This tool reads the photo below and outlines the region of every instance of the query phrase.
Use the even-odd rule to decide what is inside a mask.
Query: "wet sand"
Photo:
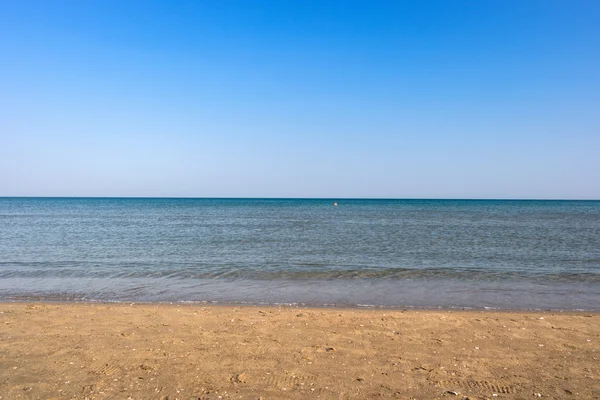
[[[520,399],[544,398],[565,399],[600,399],[600,314],[594,313],[393,310],[317,309],[296,308],[137,304],[116,304],[0,303],[0,398],[5,399],[355,399],[391,398],[404,399]]]

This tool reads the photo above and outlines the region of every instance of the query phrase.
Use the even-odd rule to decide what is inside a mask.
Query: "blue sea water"
[[[207,199],[111,198],[0,198],[0,301],[37,299],[98,301],[205,302],[354,306],[531,309],[600,309],[600,201],[401,200],[371,200],[337,199],[338,206],[333,206],[334,199]]]

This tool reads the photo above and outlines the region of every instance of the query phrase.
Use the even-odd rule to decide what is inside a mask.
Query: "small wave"
[[[424,268],[354,266],[332,268],[322,265],[310,267],[305,264],[295,264],[285,267],[268,266],[262,268],[256,265],[247,266],[225,265],[218,266],[205,264],[187,264],[168,267],[138,263],[117,264],[69,262],[46,263],[0,262],[0,279],[23,278],[79,278],[136,279],[165,280],[170,281],[219,279],[230,280],[303,281],[318,280],[410,280],[427,279],[477,281],[531,281],[553,283],[600,283],[600,273],[592,272],[557,272],[543,273],[538,271],[534,273],[523,270],[500,270],[496,271],[480,268],[454,268],[450,267]]]

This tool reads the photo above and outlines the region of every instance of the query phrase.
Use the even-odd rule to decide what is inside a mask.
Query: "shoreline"
[[[293,307],[257,305],[122,303],[0,302],[0,396],[4,399],[70,398],[77,399],[252,399],[367,399],[371,398],[416,399],[527,399],[532,397],[593,399],[600,397],[600,317],[598,312],[389,309]]]
[[[110,305],[169,306],[236,307],[251,307],[290,308],[346,310],[399,311],[451,312],[488,312],[511,313],[556,313],[567,314],[588,313],[600,315],[600,308],[594,309],[544,308],[512,308],[490,307],[446,307],[442,306],[436,307],[412,306],[407,305],[401,306],[371,305],[321,304],[297,303],[263,303],[241,302],[199,301],[140,301],[118,300],[74,300],[39,298],[15,299],[0,299],[0,304],[33,304],[78,305]]]

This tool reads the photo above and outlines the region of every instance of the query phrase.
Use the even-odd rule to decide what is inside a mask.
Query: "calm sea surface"
[[[396,307],[491,307],[515,309],[600,309],[600,201],[379,200],[339,200],[336,208],[331,200],[285,199],[142,199],[0,198],[0,300],[40,299],[102,301],[203,301],[228,303],[391,306]]]

